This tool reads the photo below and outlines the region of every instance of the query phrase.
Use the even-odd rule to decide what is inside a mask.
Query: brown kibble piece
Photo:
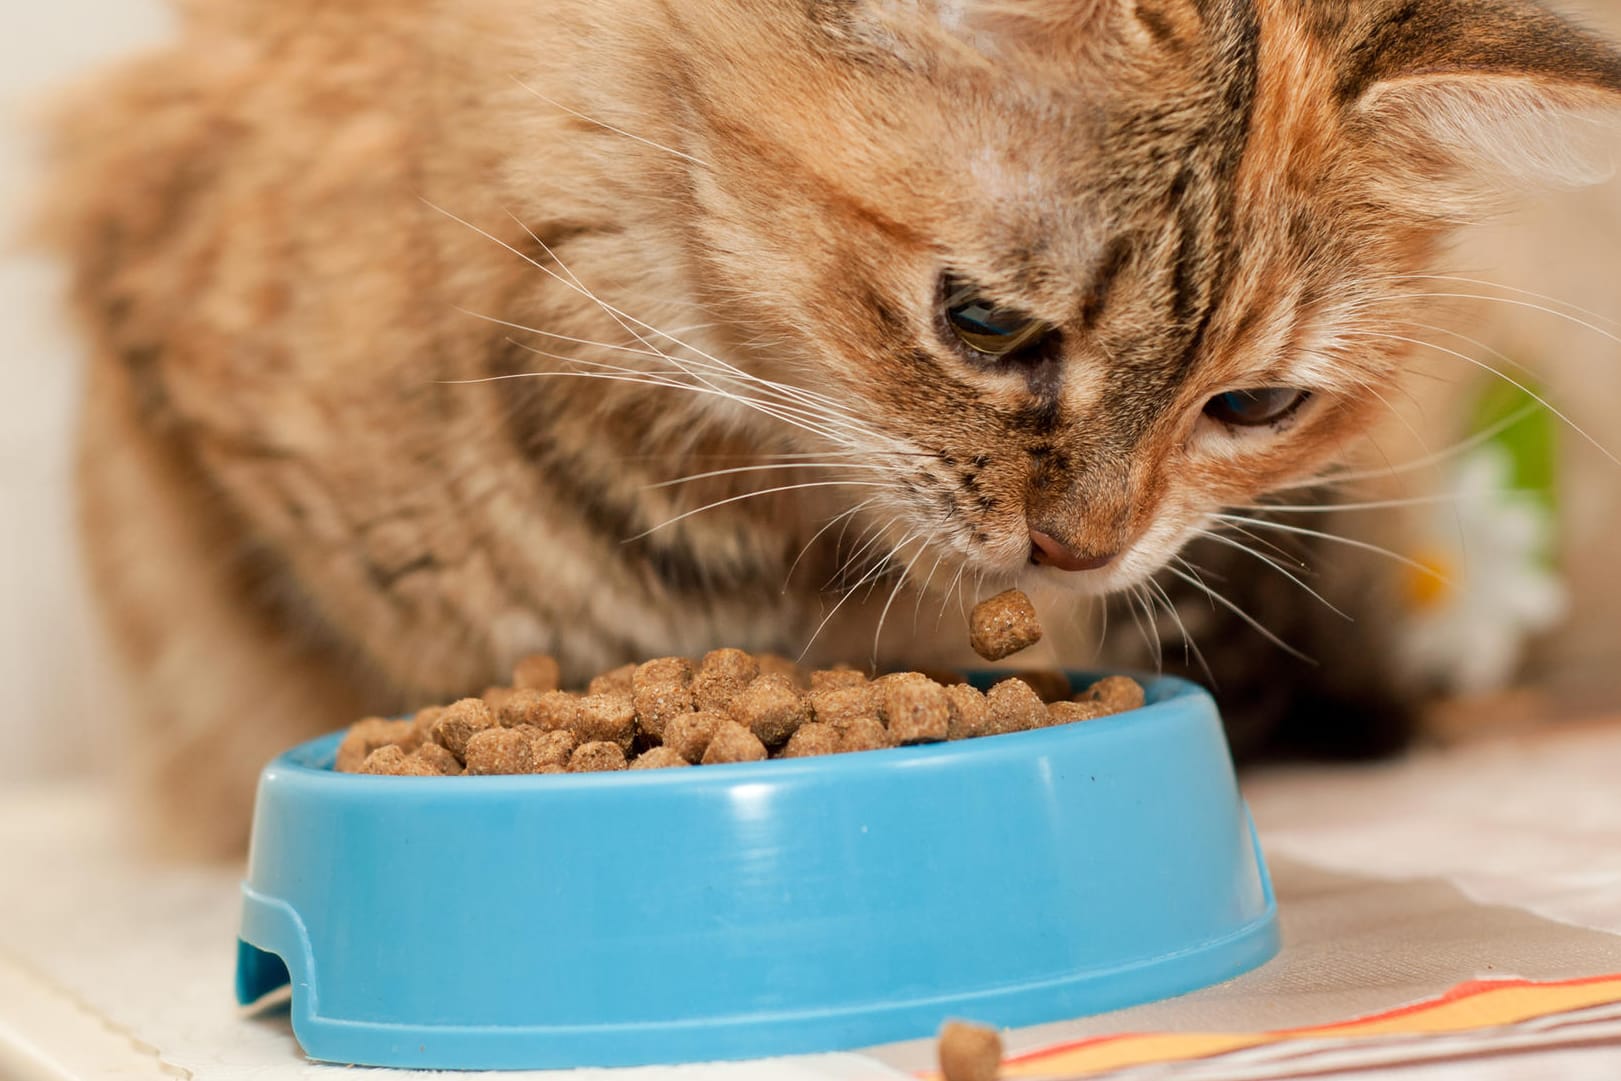
[[[516,693],[514,688],[505,686],[494,685],[486,688],[480,696],[496,715],[499,720],[503,710]]]
[[[359,771],[366,774],[396,776],[440,776],[439,772],[428,764],[407,754],[398,745],[388,744],[371,752],[364,761]]]
[[[740,649],[724,648],[711,651],[704,656],[693,678],[693,694],[697,709],[725,712],[730,701],[747,687],[759,674],[758,664],[752,656]]]
[[[668,746],[657,746],[647,750],[630,763],[629,768],[633,770],[679,767],[687,767],[693,765],[680,754]]]
[[[864,682],[858,686],[813,689],[807,696],[811,717],[816,721],[842,727],[858,717],[873,717],[877,711],[874,689]]]
[[[1049,704],[1070,699],[1074,690],[1067,675],[1062,671],[1054,669],[1034,669],[1017,671],[1010,674],[1024,681],[1041,697],[1044,702]]]
[[[637,667],[632,678],[632,695],[638,726],[654,740],[662,742],[667,724],[676,717],[695,710],[692,687],[693,673],[690,662],[683,658],[668,657],[648,661]]]
[[[813,691],[864,687],[869,681],[864,671],[846,666],[835,667],[814,671],[810,674],[810,686]]]
[[[560,686],[561,675],[559,663],[554,657],[542,654],[534,654],[525,657],[518,661],[513,670],[513,688],[518,689],[528,689],[542,692],[558,690]]]
[[[673,749],[689,762],[695,764],[701,761],[717,726],[730,719],[722,714],[705,711],[680,714],[670,721],[664,731],[664,745]]]
[[[501,711],[500,720],[505,727],[531,726],[547,731],[573,730],[580,720],[581,699],[562,691],[543,692],[527,689],[515,690]]]
[[[766,653],[756,657],[760,675],[778,675],[786,677],[792,686],[801,691],[809,688],[809,673],[795,662],[778,654]]]
[[[597,772],[623,770],[627,768],[627,760],[624,752],[617,743],[602,741],[582,743],[572,754],[567,765],[568,772]]]
[[[617,692],[627,694],[633,694],[633,677],[638,666],[631,662],[591,678],[587,688],[587,694],[592,695]]]
[[[797,728],[809,719],[807,707],[803,697],[786,676],[777,673],[758,676],[730,701],[726,711],[732,719],[750,729],[766,747],[777,748],[786,744]]]
[[[515,728],[496,727],[475,733],[468,740],[463,756],[468,775],[502,775],[531,773],[536,765],[533,756],[533,738],[539,730],[527,726]]]
[[[724,720],[715,727],[701,760],[703,765],[759,761],[769,756],[765,745],[748,729],[734,721]]]
[[[778,756],[782,758],[807,757],[840,753],[845,750],[842,734],[839,730],[828,724],[816,722],[801,725],[793,734]]]
[[[1124,676],[1110,676],[1093,683],[1079,699],[1102,703],[1112,714],[1141,708],[1145,703],[1145,693],[1143,687],[1134,679]]]
[[[434,741],[452,752],[458,759],[462,759],[469,738],[475,733],[493,726],[496,722],[495,715],[484,701],[478,698],[465,698],[446,706],[433,725],[432,732]]]
[[[573,753],[580,741],[571,730],[536,730],[531,737],[532,772],[558,772],[566,768]]]
[[[893,745],[888,731],[876,717],[858,717],[845,724],[841,731],[841,750],[848,752],[883,749]]]
[[[340,772],[359,772],[370,755],[381,747],[405,743],[415,735],[412,721],[398,721],[374,717],[364,719],[351,725],[338,747],[333,768]],[[410,749],[402,747],[402,752]]]
[[[976,688],[967,684],[949,686],[945,688],[950,713],[948,720],[948,739],[955,740],[979,737],[992,734],[990,708],[985,695]]]
[[[1103,703],[1092,701],[1063,701],[1048,703],[1048,725],[1059,725],[1087,721],[1109,715],[1109,710]]]
[[[925,677],[914,680],[892,681],[880,687],[877,694],[880,719],[885,723],[892,741],[898,745],[905,745],[944,741],[948,735],[950,705],[945,688]]]
[[[628,755],[634,743],[636,734],[636,721],[632,696],[622,693],[607,693],[588,696],[578,701],[578,714],[575,730],[582,742],[607,741],[617,743]]]
[[[943,1081],[995,1081],[999,1075],[1003,1049],[1000,1035],[995,1029],[967,1022],[949,1021],[942,1026],[938,1041],[938,1058]]]
[[[1017,678],[1008,678],[996,683],[986,695],[989,717],[989,730],[993,735],[1044,727],[1048,719],[1046,705],[1029,685]]]
[[[413,757],[427,765],[441,775],[456,775],[462,773],[462,765],[451,752],[433,741],[421,745],[412,753]]]
[[[412,719],[413,733],[412,739],[420,746],[434,743],[432,732],[433,726],[444,711],[444,707],[438,706],[431,706],[419,709]]]
[[[977,654],[989,661],[997,661],[1029,647],[1041,639],[1042,631],[1034,608],[1026,595],[1017,590],[1009,590],[976,604],[970,619],[970,643]]]

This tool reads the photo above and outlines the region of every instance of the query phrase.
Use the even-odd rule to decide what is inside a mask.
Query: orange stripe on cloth
[[[1207,1058],[1249,1048],[1315,1039],[1439,1035],[1491,1028],[1603,1005],[1621,1003],[1621,974],[1554,982],[1542,982],[1514,979],[1471,981],[1456,986],[1436,998],[1342,1022],[1259,1033],[1135,1033],[1098,1037],[1038,1050],[1007,1059],[1000,1076],[1006,1081],[1053,1076],[1077,1077],[1134,1066]]]

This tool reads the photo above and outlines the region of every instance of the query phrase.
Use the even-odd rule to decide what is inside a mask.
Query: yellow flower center
[[[1412,607],[1419,610],[1431,610],[1444,604],[1455,592],[1458,568],[1448,554],[1438,549],[1421,549],[1410,556],[1416,566],[1407,567],[1403,582],[1405,598]]]

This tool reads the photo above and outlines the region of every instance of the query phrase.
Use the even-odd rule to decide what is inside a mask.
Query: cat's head
[[[686,5],[674,24],[666,138],[685,155],[677,200],[705,306],[763,344],[748,351],[747,367],[816,394],[793,403],[807,448],[838,451],[830,476],[858,476],[864,517],[909,559],[964,565],[997,576],[1064,577],[1088,592],[1119,588],[1162,568],[1212,513],[1318,472],[1344,453],[1386,405],[1412,345],[1415,295],[1447,291],[1422,278],[1446,233],[1523,175],[1568,172],[1561,117],[1606,104],[1621,88],[1621,58],[1599,39],[1521,0],[755,0],[735,5]]]

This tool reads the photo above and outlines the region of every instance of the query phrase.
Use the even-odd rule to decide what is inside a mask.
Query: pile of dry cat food
[[[872,678],[852,667],[807,670],[782,657],[718,648],[696,662],[674,656],[620,667],[593,678],[582,693],[561,689],[559,666],[551,656],[528,656],[515,667],[512,686],[491,687],[481,696],[421,710],[410,720],[371,718],[353,724],[338,748],[335,769],[344,772],[412,776],[533,774],[675,767],[805,757],[972,738],[1089,720],[1142,706],[1142,686],[1124,676],[1107,677],[1076,694],[1062,671],[1014,672],[983,693],[955,673],[898,672]],[[976,650],[984,638],[995,650],[1041,637],[1026,599],[1005,594],[976,608],[973,623]]]

